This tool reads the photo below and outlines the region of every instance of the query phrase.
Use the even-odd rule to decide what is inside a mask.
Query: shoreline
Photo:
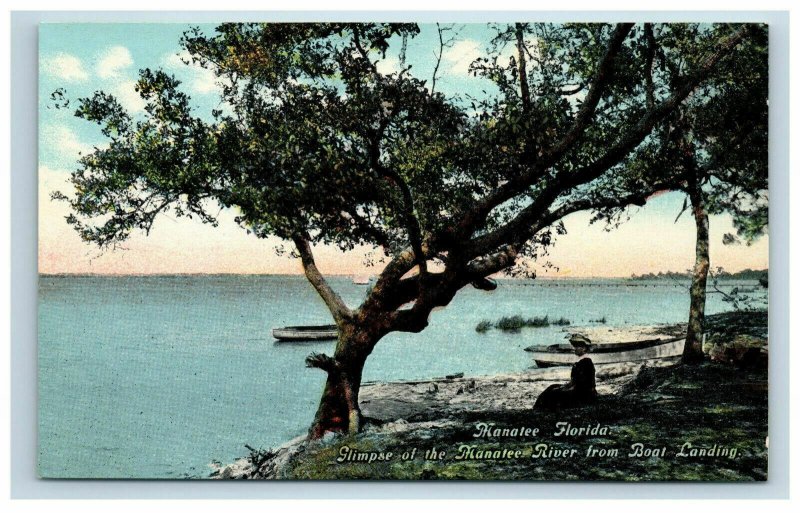
[[[458,427],[458,422],[446,419],[471,411],[500,411],[512,413],[529,411],[539,393],[552,384],[569,380],[570,367],[537,368],[521,372],[486,376],[438,377],[429,379],[363,383],[359,398],[362,414],[369,421],[360,436],[393,435],[421,430],[425,431]],[[642,369],[664,367],[675,364],[676,358],[599,365],[596,367],[597,389],[599,395],[613,395],[619,393],[625,385],[631,383]],[[308,442],[306,435],[300,435],[269,451],[272,455],[266,467],[261,469],[260,479],[286,479],[285,468],[294,457],[305,452],[306,446],[326,447],[344,439],[345,435],[329,433],[319,441]],[[252,462],[247,458],[240,458],[228,464],[213,462],[209,464],[211,479],[251,479],[256,471]]]

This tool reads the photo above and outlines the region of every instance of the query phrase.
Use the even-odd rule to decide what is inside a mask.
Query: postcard
[[[753,23],[550,23],[522,20],[510,23],[297,23],[141,24],[46,23],[39,26],[39,206],[38,473],[41,478],[168,479],[620,481],[766,481],[768,464],[768,25]]]

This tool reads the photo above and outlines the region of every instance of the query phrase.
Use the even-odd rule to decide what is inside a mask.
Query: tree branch
[[[588,210],[619,208],[631,205],[644,206],[648,198],[654,194],[668,190],[672,190],[671,186],[662,185],[649,188],[643,191],[633,193],[623,196],[613,196],[597,198],[585,198],[580,200],[576,200],[552,210],[542,217],[538,224],[539,229],[549,226],[570,214],[581,211]]]
[[[393,331],[398,331],[418,333],[427,327],[429,315],[435,308],[446,306],[460,289],[471,281],[465,274],[447,272],[440,275],[441,280],[437,286],[428,286],[420,290],[420,294],[412,308],[401,310],[396,310],[389,315],[389,328]]]
[[[376,309],[382,311],[390,310],[412,301],[421,294],[421,283],[418,275],[403,279],[403,276],[413,268],[416,260],[413,248],[408,247],[395,256],[386,266],[377,279],[368,296],[361,306],[360,310],[372,310]],[[436,274],[428,274],[428,278],[434,285],[439,283],[438,279]],[[426,256],[431,253],[428,247],[423,243],[422,251]]]
[[[353,24],[352,28],[353,38],[354,45],[364,61],[366,62],[371,72],[376,75],[380,75],[379,74],[375,65],[370,59],[367,51],[363,47],[360,40],[360,35],[359,31],[358,24]]]
[[[340,215],[345,221],[354,223],[359,229],[361,231],[372,237],[376,243],[387,248],[391,246],[391,241],[389,236],[375,224],[357,214],[353,208],[349,208],[346,210],[341,210]]]
[[[585,84],[578,84],[572,89],[563,90],[558,94],[565,96],[569,96],[574,95],[578,93],[584,89],[586,87]]]
[[[645,23],[644,28],[646,43],[645,66],[646,96],[646,104],[648,108],[652,108],[655,103],[653,76],[652,70],[655,53],[655,47],[656,43],[653,31],[653,25],[650,23]]]
[[[633,25],[629,24],[618,24],[605,51],[584,102],[568,132],[561,139],[548,149],[544,151],[536,163],[516,177],[497,189],[482,200],[470,211],[465,214],[459,224],[457,236],[469,236],[476,226],[482,222],[492,209],[523,191],[543,171],[550,167],[572,147],[585,131],[608,84],[612,78],[614,62],[625,38]]]
[[[307,368],[318,368],[330,374],[331,373],[338,372],[338,366],[335,360],[329,356],[323,353],[312,352],[308,357],[307,355],[305,362]]]
[[[403,198],[402,213],[411,244],[420,273],[424,275],[427,271],[426,259],[422,249],[422,239],[421,226],[415,212],[415,207],[412,192],[409,186],[400,174],[395,171],[384,166],[380,161],[380,141],[388,124],[388,119],[382,119],[370,143],[370,151],[369,156],[372,168],[380,175],[392,181],[400,191]]]
[[[403,197],[403,215],[408,232],[411,245],[414,251],[416,263],[419,267],[419,271],[421,275],[427,274],[427,265],[425,256],[422,247],[422,236],[420,223],[415,213],[415,207],[412,193],[410,188],[403,178],[396,172],[381,165],[377,165],[379,170],[383,176],[391,180],[400,190]]]
[[[395,256],[387,265],[378,277],[375,285],[367,301],[373,300],[381,300],[383,296],[387,294],[387,290],[393,285],[397,283],[408,271],[412,269],[415,261],[414,250],[410,247],[405,249]]]
[[[520,93],[522,104],[523,114],[527,116],[531,115],[531,101],[527,73],[527,68],[525,54],[524,25],[521,23],[515,23],[515,33],[518,58],[517,66],[520,83]]]
[[[431,90],[432,95],[435,91],[438,70],[441,64],[442,59],[445,46],[443,35],[443,30],[438,21],[436,24],[438,33],[439,43],[439,52],[436,56],[436,63],[434,67],[432,75]]]
[[[318,269],[314,259],[310,243],[310,237],[306,234],[293,236],[293,241],[299,253],[306,277],[326,304],[333,317],[338,326],[344,321],[352,317],[352,312],[341,298],[330,286]]]
[[[443,27],[437,22],[436,24],[439,42],[439,53],[434,52],[434,56],[436,57],[436,63],[432,74],[431,89],[431,95],[433,95],[435,91],[437,81],[437,77],[445,48],[449,48],[453,46],[455,40],[460,30],[456,31],[452,25],[449,27]],[[448,38],[446,40],[443,33],[453,31],[453,34]]]
[[[467,266],[467,272],[474,277],[475,281],[479,281],[514,264],[521,248],[521,243],[511,244],[502,247],[499,251],[487,256],[478,258],[470,262]]]
[[[744,27],[719,45],[714,53],[704,60],[702,64],[691,74],[683,80],[683,84],[668,98],[647,111],[623,138],[614,145],[603,155],[583,168],[567,173],[561,173],[554,178],[549,186],[542,191],[530,206],[525,209],[516,218],[486,237],[495,237],[499,246],[507,237],[508,232],[546,212],[553,201],[565,192],[599,177],[637,147],[651,131],[655,125],[666,117],[689,96],[720,59],[727,55],[745,36],[749,29]],[[472,217],[478,213],[483,216],[488,215],[487,204],[499,204],[513,197],[519,186],[508,183],[486,198],[472,213]]]
[[[622,196],[613,196],[594,198],[585,198],[571,201],[553,210],[546,211],[532,205],[522,211],[511,221],[499,229],[479,237],[474,238],[470,243],[465,253],[471,257],[486,253],[505,244],[521,245],[540,231],[572,213],[585,210],[622,207],[628,205],[644,205],[647,199],[654,194],[663,191],[676,189],[675,183],[660,183],[643,190]]]
[[[394,310],[419,298],[420,296],[420,275],[415,275],[403,279],[398,282],[392,287],[390,295],[386,297],[382,307],[388,310]],[[443,284],[444,273],[430,273],[425,281],[425,287],[437,287]]]
[[[494,290],[497,284],[486,277],[514,264],[519,252],[519,246],[509,245],[492,255],[487,256],[455,269],[451,268],[442,273],[436,274],[437,282],[428,280],[411,308],[392,312],[390,322],[390,326],[393,331],[420,332],[427,326],[430,314],[434,309],[445,306],[450,303],[460,289],[471,282],[476,288],[483,290]]]
[[[623,42],[632,28],[633,23],[623,23],[616,26],[596,73],[591,86],[571,128],[563,138],[545,152],[543,160],[550,163],[545,166],[550,167],[554,161],[561,157],[584,133],[596,110],[597,106],[613,76],[613,70],[616,57],[620,50]]]

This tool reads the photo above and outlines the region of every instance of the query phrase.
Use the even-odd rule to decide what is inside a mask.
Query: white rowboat
[[[273,337],[279,341],[284,341],[288,342],[295,341],[310,341],[333,340],[338,339],[338,328],[334,325],[324,325],[322,326],[291,326],[280,328],[276,328],[272,330]]]
[[[611,352],[594,353],[590,352],[589,356],[595,365],[603,364],[627,362],[675,357],[682,354],[685,342],[685,338],[665,340],[661,343],[647,347],[627,350],[623,349]],[[570,366],[577,361],[577,356],[573,354],[543,350],[544,351],[531,351],[534,360],[538,367]]]

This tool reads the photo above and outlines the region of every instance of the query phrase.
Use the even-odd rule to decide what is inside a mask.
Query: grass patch
[[[742,393],[741,384],[766,379],[766,370],[739,371],[716,364],[705,364],[694,368],[681,366],[647,369],[648,384],[628,387],[617,395],[601,396],[596,405],[555,412],[507,411],[502,409],[459,413],[450,427],[416,429],[398,433],[368,433],[346,436],[328,445],[316,446],[298,454],[282,478],[288,479],[513,480],[593,481],[598,480],[630,481],[764,481],[767,476],[767,452],[764,443],[767,433],[767,410],[766,391]],[[532,424],[542,428],[541,436],[534,439],[474,439],[474,423],[487,421],[506,427]],[[684,459],[675,456],[686,441],[697,447],[710,447],[714,444],[737,447],[739,454],[736,458]],[[360,463],[338,463],[334,461],[343,444],[359,451],[391,451],[398,455],[390,462]],[[456,461],[455,456],[463,442],[483,451],[504,448],[523,451],[521,458]],[[564,439],[553,436],[555,423],[565,421],[577,426],[600,424],[611,428],[608,435]],[[535,443],[546,443],[553,448],[577,450],[578,457],[533,460],[530,456]],[[675,403],[656,403],[652,392],[671,395],[685,388],[687,384],[697,385],[707,393],[694,393]],[[633,443],[642,443],[648,448],[667,448],[665,457],[627,457]],[[585,457],[589,445],[595,448],[618,449],[620,453],[607,457]],[[422,455],[433,446],[447,453],[443,460],[427,461]],[[412,447],[418,448],[416,457],[407,461],[399,460],[399,454]],[[719,387],[720,382],[733,383],[728,387]]]
[[[477,325],[475,329],[476,332],[480,333],[484,333],[491,329],[493,327],[493,323],[487,320],[481,320]]]
[[[564,317],[552,320],[547,315],[525,318],[520,315],[506,316],[502,317],[495,322],[484,320],[478,323],[475,329],[477,333],[484,333],[493,328],[506,332],[513,333],[518,333],[524,328],[537,328],[553,326],[567,326],[571,324],[570,320]]]
[[[526,320],[522,316],[516,315],[515,316],[505,317],[500,318],[494,325],[499,330],[507,332],[519,332],[526,324]]]
[[[592,319],[588,322],[592,323],[605,324],[607,323],[607,320],[605,316],[602,317],[597,319]]]
[[[524,321],[524,327],[548,327],[550,324],[550,322],[547,316],[542,317],[536,317],[530,318]]]
[[[506,332],[518,332],[525,327],[546,327],[550,324],[547,316],[541,317],[535,317],[526,319],[519,315],[500,318],[495,324],[496,328]]]

